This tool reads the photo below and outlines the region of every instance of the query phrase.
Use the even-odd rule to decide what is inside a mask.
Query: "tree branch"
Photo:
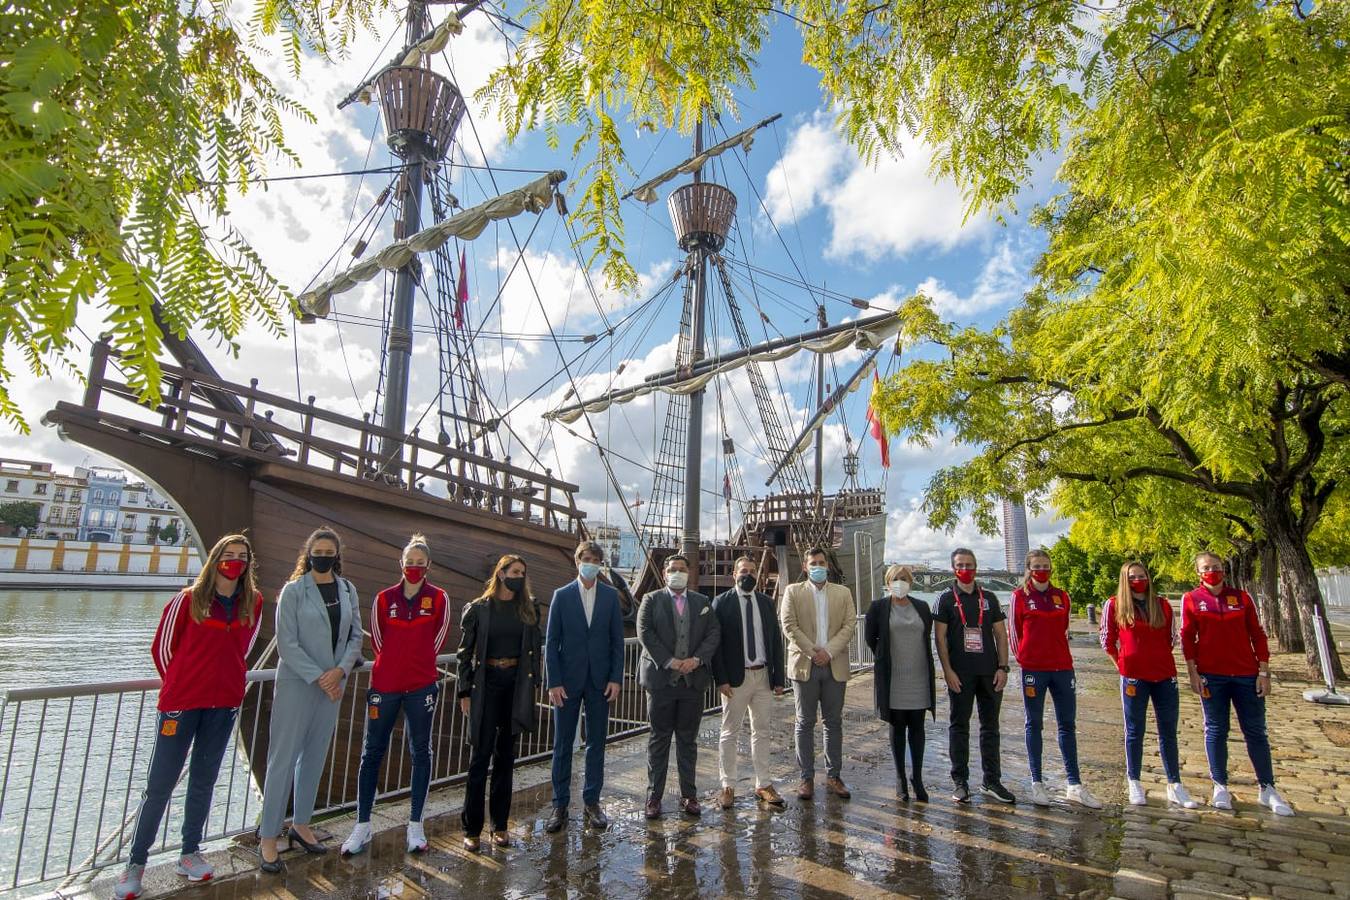
[[[1050,438],[1066,432],[1079,429],[1097,427],[1138,417],[1137,411],[1132,410],[1117,412],[1098,420],[1070,423],[1032,437],[1019,440],[1011,444],[996,454],[994,458],[994,462],[1000,462],[1009,454],[1020,447],[1032,444],[1038,444]]]

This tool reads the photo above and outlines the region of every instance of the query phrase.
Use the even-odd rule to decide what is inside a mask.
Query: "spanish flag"
[[[873,388],[867,411],[867,419],[872,436],[878,441],[882,466],[887,469],[890,465],[889,450],[889,439],[886,433],[876,406],[877,391],[880,386],[879,376],[873,371]]]

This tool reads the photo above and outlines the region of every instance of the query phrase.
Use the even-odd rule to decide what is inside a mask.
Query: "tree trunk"
[[[1284,631],[1288,628],[1290,639],[1298,638],[1307,661],[1309,676],[1320,680],[1319,650],[1314,631],[1313,616],[1320,615],[1325,620],[1325,609],[1319,583],[1307,549],[1306,540],[1297,525],[1289,497],[1276,497],[1264,509],[1264,524],[1267,537],[1277,552],[1281,601],[1281,644],[1287,651],[1296,652],[1293,646],[1284,643]],[[1330,666],[1337,679],[1343,678],[1344,674],[1334,641],[1329,641]]]
[[[1289,651],[1282,634],[1282,618],[1280,614],[1277,555],[1273,546],[1267,541],[1263,541],[1260,545],[1258,560],[1258,576],[1256,580],[1256,593],[1264,624],[1268,631],[1277,638],[1281,649]]]

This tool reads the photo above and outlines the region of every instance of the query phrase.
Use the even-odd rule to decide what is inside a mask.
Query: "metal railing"
[[[0,780],[0,875],[0,891],[60,882],[63,887],[126,859],[158,723],[156,701],[161,681],[152,679],[12,690],[0,695],[0,751],[5,755]],[[204,844],[255,830],[262,800],[247,763],[269,726],[260,713],[275,685],[276,669],[249,671],[246,690],[262,692],[237,721],[234,741],[221,768],[202,840]],[[322,815],[355,808],[354,777],[359,766],[365,709],[361,701],[369,682],[368,664],[353,672],[354,686],[343,700],[348,740],[331,742],[326,777],[319,787],[315,813]],[[454,655],[438,656],[442,676],[433,721],[432,787],[447,785],[466,778],[470,757],[465,720],[455,699]],[[639,643],[631,637],[624,642],[624,681],[608,719],[607,740],[619,740],[648,730],[646,693],[637,683]],[[395,729],[377,788],[377,800],[406,794],[411,762],[401,724]],[[552,711],[542,690],[536,701],[536,731],[519,736],[518,763],[549,758],[553,749]],[[150,855],[178,850],[186,784],[186,772],[173,792]],[[872,656],[862,639],[862,616],[858,616],[858,629],[849,652],[853,671],[871,667]],[[705,714],[721,711],[721,696],[711,686],[704,700]],[[578,740],[585,735],[585,717]]]

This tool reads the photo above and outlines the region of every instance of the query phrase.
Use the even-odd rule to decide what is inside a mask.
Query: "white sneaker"
[[[1195,809],[1199,807],[1199,803],[1192,798],[1186,789],[1180,782],[1172,783],[1167,786],[1167,797],[1169,804],[1179,806],[1185,809]]]
[[[1232,810],[1232,797],[1230,791],[1226,786],[1215,783],[1211,801],[1211,806],[1216,809],[1223,810]]]
[[[369,823],[357,823],[354,827],[352,832],[341,847],[340,854],[345,857],[361,853],[372,840],[372,831]]]
[[[1260,789],[1258,801],[1262,806],[1268,806],[1277,816],[1291,816],[1295,814],[1292,808],[1277,791],[1274,785],[1263,785]]]
[[[1143,806],[1147,805],[1147,796],[1146,791],[1141,781],[1133,779],[1127,779],[1128,801],[1131,805],[1138,806]]]
[[[423,823],[419,821],[409,821],[407,828],[407,849],[409,853],[420,853],[428,850],[428,842],[424,832]]]
[[[1090,809],[1102,809],[1104,804],[1092,794],[1084,784],[1071,784],[1066,787],[1065,794],[1066,800]]]
[[[1033,781],[1031,786],[1030,795],[1031,802],[1035,805],[1045,807],[1052,805],[1052,800],[1050,795],[1042,781]]]

